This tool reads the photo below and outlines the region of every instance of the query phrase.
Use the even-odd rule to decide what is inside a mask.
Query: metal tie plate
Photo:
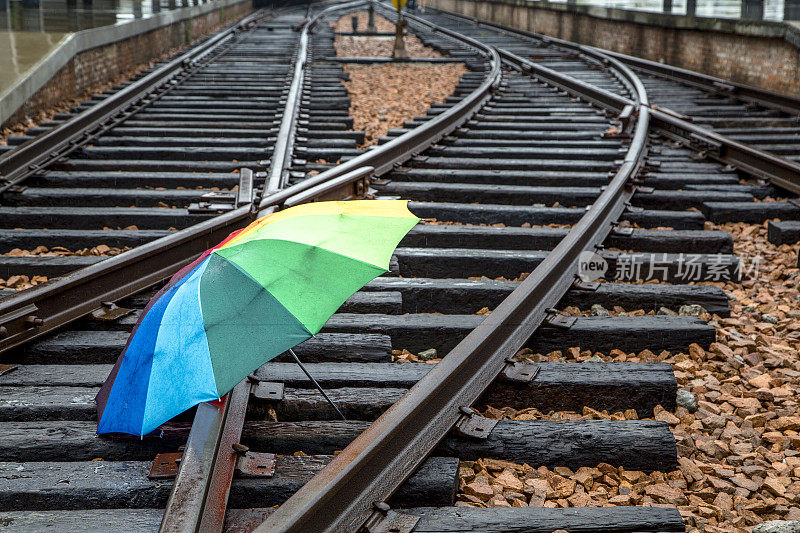
[[[411,533],[418,522],[421,518],[420,516],[394,511],[383,501],[373,502],[373,512],[363,525],[358,529],[356,533]]]
[[[101,321],[114,321],[133,312],[133,309],[123,308],[118,306],[112,302],[102,302],[101,307],[91,312],[91,315],[93,319]]]
[[[453,429],[455,433],[461,436],[482,439],[486,439],[498,422],[498,420],[488,418],[478,415],[475,411],[468,407],[461,407],[459,410],[461,414]]]
[[[506,359],[507,364],[501,375],[504,380],[513,382],[524,383],[528,383],[532,382],[540,370],[540,366],[536,364],[517,361],[510,359]]]
[[[276,460],[275,455],[270,453],[252,452],[248,451],[239,456],[235,470],[235,473],[244,478],[256,478],[271,477],[275,474]]]
[[[545,323],[549,326],[561,329],[568,329],[572,327],[575,323],[577,321],[577,317],[567,316],[558,314],[554,314],[547,317]]]
[[[283,382],[273,382],[259,381],[258,383],[253,385],[251,392],[252,396],[259,399],[264,400],[280,401],[283,400],[285,387]]]
[[[158,479],[170,479],[176,477],[178,472],[180,462],[182,458],[183,452],[159,453],[154,460],[147,478],[153,480]]]

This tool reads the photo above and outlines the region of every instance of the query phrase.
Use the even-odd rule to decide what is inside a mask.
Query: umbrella
[[[147,434],[173,417],[202,402],[217,400],[262,364],[315,335],[347,298],[373,278],[388,271],[389,260],[398,242],[420,220],[408,211],[406,201],[369,201],[323,202],[299,205],[258,220],[230,236],[176,274],[146,306],[112,372],[96,398],[99,414],[98,433]]]

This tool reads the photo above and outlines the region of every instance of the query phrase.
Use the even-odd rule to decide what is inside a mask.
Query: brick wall
[[[429,0],[431,6],[512,27],[572,41],[697,71],[721,78],[786,94],[800,95],[800,46],[784,35],[781,24],[768,22],[728,21],[720,19],[696,19],[680,16],[585,7],[570,8],[565,5],[549,5],[541,2],[531,3],[514,0],[485,1],[481,0]],[[613,18],[605,18],[600,14],[613,13]]]
[[[243,2],[216,10],[194,18],[181,21],[110,44],[87,50],[76,55],[63,67],[19,109],[3,125],[12,127],[29,116],[34,116],[55,106],[78,99],[83,99],[100,90],[106,85],[116,83],[128,78],[137,71],[144,69],[153,61],[165,59],[179,50],[252,12],[253,8],[251,2]]]

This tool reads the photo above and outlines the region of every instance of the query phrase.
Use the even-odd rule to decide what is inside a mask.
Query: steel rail
[[[159,528],[160,533],[210,533],[222,531],[232,480],[239,461],[247,459],[248,450],[239,443],[253,383],[246,378],[218,402],[199,404]],[[352,8],[366,3],[360,0],[326,8],[303,22],[289,90],[283,112],[283,119],[273,155],[268,179],[264,183],[264,196],[284,187],[293,151],[295,125],[300,106],[304,75],[307,62],[309,33],[318,21],[333,12]],[[328,194],[330,185],[322,184],[288,197],[282,196],[287,207]],[[334,194],[342,195],[342,187],[368,176],[371,166],[367,171],[356,175],[352,173],[333,180]],[[273,203],[261,215],[273,212],[277,206]]]
[[[386,514],[385,501],[427,456],[434,447],[463,415],[460,409],[471,405],[538,328],[573,282],[580,253],[601,243],[625,208],[633,192],[631,180],[641,167],[645,158],[650,109],[641,105],[632,143],[620,168],[595,203],[531,275],[474,330],[452,350],[423,378],[297,492],[267,518],[255,531],[263,533],[373,531],[367,524],[373,524]],[[587,101],[593,102],[596,94],[586,95]],[[572,83],[562,75],[561,83]],[[646,102],[646,94],[638,97]],[[446,29],[448,35],[458,35]]]
[[[311,30],[323,15],[335,11],[368,4],[366,0],[358,0],[358,1],[335,5],[325,9],[315,16],[304,22],[291,82],[286,98],[285,112],[283,113],[273,149],[270,165],[264,189],[264,195],[282,189],[286,185],[288,178],[288,172],[292,155],[297,122],[308,54],[308,37]]]
[[[800,194],[800,163],[779,156],[750,146],[691,123],[691,118],[666,108],[644,101],[651,108],[652,126],[655,131],[722,163],[729,164],[758,177],[768,180],[775,185],[796,194]],[[665,73],[671,73],[675,80],[709,90],[724,91],[739,98],[770,107],[778,108],[791,113],[800,113],[800,99],[715,78],[683,69],[660,64],[523,30],[519,30],[493,23],[479,20],[469,16],[433,9],[452,18],[466,20],[510,34],[515,34],[542,41],[552,43],[565,48],[582,51],[598,60],[612,64],[622,72],[632,73],[623,61],[639,70],[646,70],[659,76],[668,77]],[[545,81],[551,70],[537,64],[533,69]],[[514,55],[501,49],[501,54],[507,59]],[[562,88],[569,91],[571,84],[565,83]],[[641,81],[634,75],[642,89]],[[577,79],[572,84],[580,84]]]
[[[553,44],[575,52],[591,62],[607,70],[629,89],[634,100],[638,102],[641,97],[646,100],[639,103],[649,105],[647,93],[642,82],[627,65],[615,58],[605,54],[603,50],[588,46],[523,30],[518,30],[483,20],[467,15],[449,12],[436,8],[426,8],[448,17],[456,19],[468,20],[477,26],[485,26],[507,35],[520,34],[532,39],[538,40],[547,44]]]
[[[326,179],[307,180],[261,198],[259,209],[253,204],[246,204],[234,210],[197,224],[68,274],[58,279],[12,295],[0,301],[0,354],[28,342],[94,312],[112,308],[113,303],[165,280],[206,250],[224,239],[229,233],[250,223],[258,216],[263,216],[289,199],[316,187],[322,187],[328,196],[338,193],[342,197],[356,195],[365,190],[367,175],[344,171]],[[335,192],[329,185],[337,177]]]
[[[651,110],[654,131],[697,151],[707,157],[736,167],[755,176],[768,180],[773,184],[796,194],[800,194],[800,163],[752,147],[686,121],[661,108]]]
[[[472,16],[449,12],[434,8],[427,8],[447,16],[468,20],[477,25],[482,25],[509,34],[523,35],[550,44],[582,53],[603,63],[612,62],[616,69],[629,68],[707,91],[737,98],[741,100],[766,107],[780,110],[790,114],[800,116],[800,97],[787,95],[724,79],[690,70],[620,53],[597,47],[577,43],[525,30],[511,28],[492,22],[480,20]]]
[[[231,232],[280,207],[294,197],[315,188],[318,194],[305,200],[310,201],[323,198],[357,196],[366,191],[370,172],[363,169],[380,165],[383,173],[392,168],[394,154],[401,161],[434,142],[468,119],[474,111],[457,105],[452,126],[442,125],[435,119],[378,148],[367,152],[344,164],[264,197],[257,206],[247,205],[74,272],[52,282],[45,283],[0,300],[0,353],[25,343],[167,279],[205,250],[218,243]],[[491,91],[493,83],[484,83],[468,97],[475,107],[479,107]],[[499,75],[499,59],[490,76]],[[420,136],[422,128],[428,133]],[[381,148],[393,144],[388,150]]]
[[[216,403],[201,403],[198,407],[180,463],[179,470],[164,512],[158,532],[165,533],[201,532],[208,533],[222,531],[229,492],[239,454],[234,446],[238,445],[247,408],[251,384],[245,379]]]
[[[296,127],[297,117],[299,113],[299,103],[301,98],[303,81],[305,77],[305,69],[308,51],[308,26],[302,30],[292,79],[286,99],[287,101],[273,148],[269,169],[264,187],[265,194],[281,189],[285,186],[288,176],[288,168],[292,156]]]
[[[638,71],[664,78],[707,91],[729,96],[766,107],[777,109],[800,117],[800,97],[786,95],[748,85],[677,67],[598,48],[594,48],[601,53],[625,63]]]
[[[51,162],[78,148],[122,119],[127,118],[125,110],[139,103],[145,103],[148,97],[177,79],[183,73],[193,68],[217,48],[231,39],[240,30],[269,14],[266,10],[259,10],[232,25],[141,78],[52,129],[24,143],[15,149],[0,156],[0,193],[19,183]]]
[[[522,71],[551,86],[564,91],[573,96],[579,97],[593,105],[611,111],[620,112],[627,105],[635,105],[633,101],[604,89],[595,86],[574,78],[563,75],[554,70],[523,58],[507,50],[499,49],[499,53],[505,62],[518,68]]]
[[[235,210],[70,274],[63,278],[19,293],[0,301],[0,352],[19,346],[102,308],[111,308],[113,303],[166,279],[205,250],[222,240],[228,233],[245,225],[255,219],[283,206],[335,196],[340,198],[357,195],[365,191],[372,171],[383,172],[437,141],[467,120],[489,97],[500,78],[500,60],[493,50],[488,56],[491,68],[485,81],[460,103],[438,117],[384,145],[355,158],[347,163],[285,189],[265,195],[258,205],[245,205]],[[231,412],[240,413],[240,406],[223,408],[221,404],[211,418],[203,416],[209,427],[234,428],[239,415],[231,416]],[[209,443],[221,440],[206,434]],[[214,461],[220,457],[215,452]]]
[[[87,267],[75,271],[61,278],[12,295],[0,301],[0,353],[30,341],[95,311],[110,308],[110,304],[147,288],[168,278],[202,252],[218,243],[233,231],[240,228],[254,218],[252,207],[248,205],[135,248]]]
[[[633,95],[633,101],[615,93],[562,74],[552,69],[545,67],[502,48],[497,48],[498,52],[504,62],[516,69],[531,75],[551,86],[606,110],[620,114],[628,105],[632,111],[637,103],[649,105],[648,95],[640,79],[628,67],[616,60],[609,60],[593,50],[588,51],[594,56],[595,62],[603,64],[605,68],[611,71],[615,70],[614,75],[625,80],[625,85],[631,88]],[[428,8],[451,18],[464,19],[476,24],[485,24],[476,19],[465,15],[454,14],[433,8]],[[512,32],[503,27],[488,24],[499,31],[508,34]]]
[[[343,163],[305,180],[302,183],[312,187],[322,184],[366,166],[373,167],[375,176],[383,174],[430,146],[460,126],[473,115],[476,111],[492,94],[500,80],[500,59],[495,51],[470,38],[462,36],[458,39],[476,48],[480,53],[488,58],[490,65],[490,71],[485,80],[463,100],[424,124],[407,132],[391,141],[376,147]],[[436,29],[441,33],[452,36],[457,34],[448,30]],[[264,200],[259,204],[259,210],[269,207],[269,203]],[[424,22],[427,26],[434,27],[430,23]]]
[[[205,404],[197,411],[175,483],[173,487],[161,525],[162,533],[221,531],[234,468],[239,459],[233,448],[238,442],[243,426],[251,386],[246,379],[219,404]],[[440,125],[417,128],[428,133],[415,136],[412,131],[404,135],[410,142],[400,139],[396,147],[388,150],[375,149],[351,162],[349,167],[332,169],[312,180],[304,180],[305,189],[299,192],[290,188],[270,196],[271,188],[281,186],[291,159],[291,133],[289,127],[281,129],[286,133],[281,155],[275,156],[270,178],[265,185],[267,197],[262,202],[260,216],[273,212],[277,208],[286,208],[306,202],[342,197],[342,188],[355,186],[355,195],[366,193],[366,181],[375,171],[373,166],[364,165],[365,160],[386,169],[415,150],[451,130]],[[309,20],[304,21],[301,47],[307,43],[308,32],[323,18],[332,12],[358,7],[366,2],[352,2],[334,6],[324,10]],[[493,84],[486,83],[472,94],[473,109],[483,103],[486,92]],[[296,110],[288,106],[299,104],[299,94],[287,99],[287,108],[283,118],[297,116]],[[469,116],[469,109],[450,113],[452,123],[459,124]],[[305,64],[306,56],[302,47],[297,56],[297,67]],[[292,86],[299,92],[302,85],[295,83],[303,68],[296,68]],[[492,74],[499,78],[499,60],[495,57]]]
[[[492,22],[480,20],[472,16],[449,12],[434,8],[427,8],[449,16],[470,20],[477,25],[483,25],[507,33],[516,33],[564,48],[577,51],[602,62],[614,61],[617,69],[624,64],[638,71],[664,78],[712,92],[735,97],[745,101],[771,108],[778,109],[791,114],[800,115],[800,97],[790,96],[740,83],[689,70],[588,45],[584,45],[562,39],[524,30],[511,28]]]

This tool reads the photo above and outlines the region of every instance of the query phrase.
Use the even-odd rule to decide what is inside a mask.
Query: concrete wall
[[[153,17],[119,25],[96,28],[75,33],[64,40],[56,50],[42,60],[27,76],[0,98],[0,125],[10,126],[24,118],[69,100],[85,97],[104,85],[119,79],[121,74],[140,68],[157,59],[163,59],[168,52],[206,36],[220,28],[241,18],[253,11],[252,0],[225,0],[218,2],[162,13]]]
[[[691,17],[589,6],[570,6],[566,4],[552,4],[544,1],[510,0],[428,0],[426,5],[512,27],[572,41],[693,70],[726,79],[787,94],[800,95],[800,25],[795,22],[784,23]]]

